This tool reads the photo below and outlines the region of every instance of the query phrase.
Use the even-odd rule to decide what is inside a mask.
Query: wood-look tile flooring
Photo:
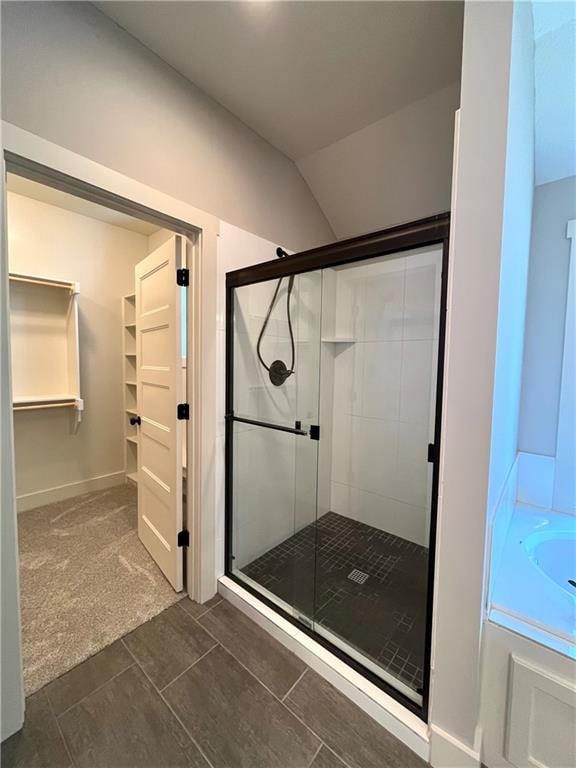
[[[193,768],[423,768],[423,761],[232,605],[217,597],[202,607],[186,598],[27,698],[25,727],[1,745],[2,768],[162,768],[186,766]]]

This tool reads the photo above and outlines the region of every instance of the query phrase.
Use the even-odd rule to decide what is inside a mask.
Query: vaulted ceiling
[[[100,10],[288,156],[298,160],[458,80],[460,69],[463,5],[459,2],[280,2],[273,0],[256,2],[96,2]]]

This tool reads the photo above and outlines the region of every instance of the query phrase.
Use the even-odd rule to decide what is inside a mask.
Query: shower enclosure
[[[239,270],[227,274],[226,497],[226,571],[228,575],[424,718],[427,711],[440,430],[449,215],[445,214]]]

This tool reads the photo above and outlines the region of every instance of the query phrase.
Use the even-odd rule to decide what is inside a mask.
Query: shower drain
[[[354,569],[348,574],[347,578],[354,582],[360,584],[364,584],[367,580],[369,576],[367,573],[363,572],[358,569]]]

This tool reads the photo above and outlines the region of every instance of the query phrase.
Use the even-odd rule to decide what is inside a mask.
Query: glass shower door
[[[228,400],[228,438],[231,452],[228,463],[231,517],[228,569],[247,586],[309,626],[313,619],[316,546],[320,349],[321,295],[321,270],[278,280],[266,281],[238,287],[233,290],[232,348],[233,388]]]

